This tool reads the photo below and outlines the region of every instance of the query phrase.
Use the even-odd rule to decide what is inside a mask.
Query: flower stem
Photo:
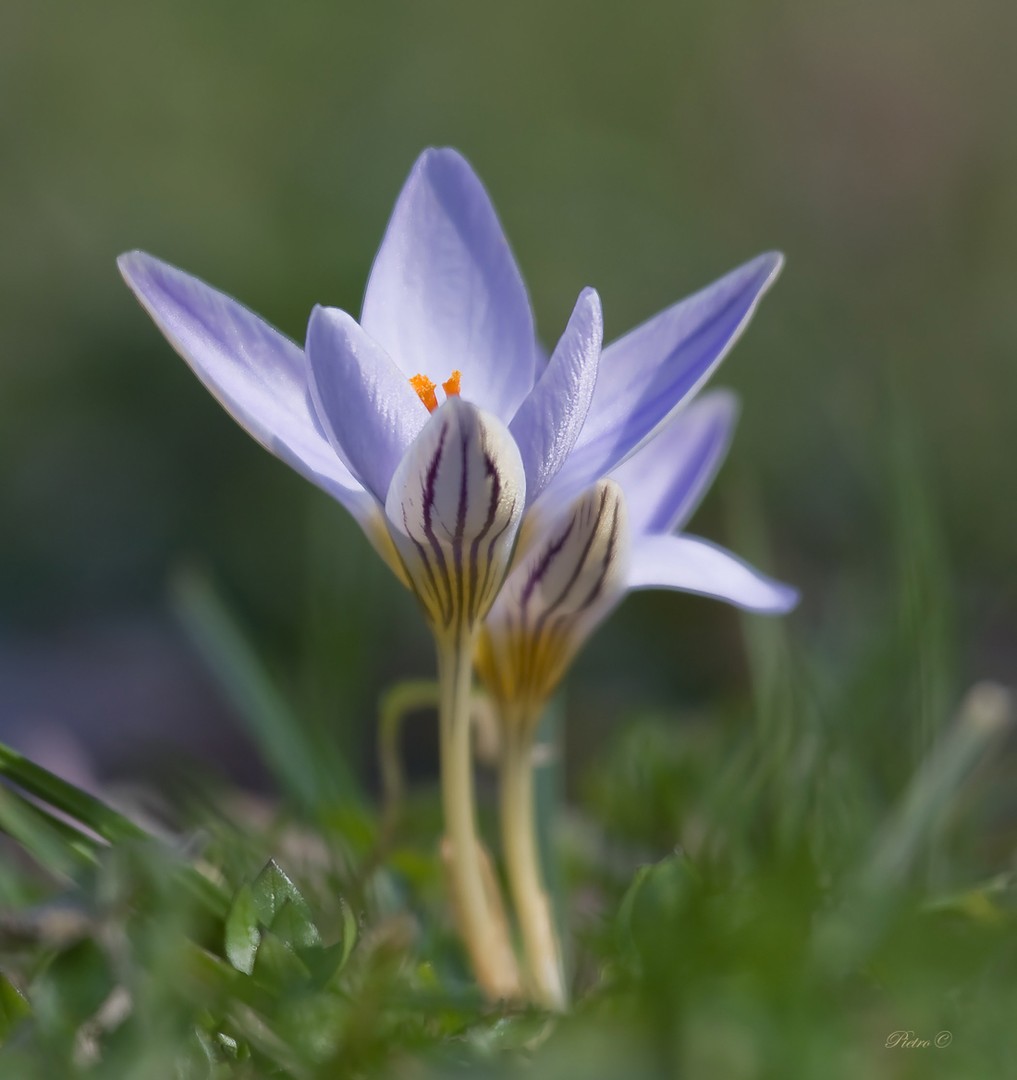
[[[477,834],[473,779],[470,712],[472,637],[465,634],[463,640],[438,643],[438,666],[440,689],[440,731],[443,805],[448,852],[448,873],[462,937],[481,988],[492,999],[517,999],[520,995],[519,978],[507,924],[492,896],[491,874],[485,872],[484,853]]]
[[[549,900],[542,878],[534,815],[533,764],[533,725],[507,716],[502,728],[505,735],[501,772],[501,815],[502,837],[509,882],[523,938],[524,951],[534,999],[549,1010],[561,1011],[567,1006],[567,1001],[560,947]]]

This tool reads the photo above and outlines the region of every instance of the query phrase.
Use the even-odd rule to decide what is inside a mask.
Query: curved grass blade
[[[349,768],[333,748],[319,745],[311,738],[295,712],[274,683],[212,585],[198,573],[184,572],[176,576],[170,589],[174,609],[201,656],[246,725],[267,764],[274,770],[288,795],[298,805],[310,810],[338,802],[360,801],[360,792]]]

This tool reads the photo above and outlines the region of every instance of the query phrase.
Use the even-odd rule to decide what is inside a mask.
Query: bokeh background
[[[1017,303],[1017,125],[1013,60],[1017,7],[1002,0],[687,4],[384,2],[368,5],[222,0],[50,4],[13,0],[0,19],[0,735],[79,777],[173,770],[196,756],[245,783],[266,780],[172,601],[181,574],[199,571],[228,606],[304,722],[339,742],[356,773],[371,783],[375,699],[393,680],[432,671],[428,639],[412,605],[338,507],[260,449],[224,415],[145,318],[115,272],[116,254],[139,246],[223,288],[300,341],[311,306],[320,301],[358,311],[370,263],[404,175],[423,146],[448,143],[464,151],[488,186],[528,283],[542,337],[554,342],[582,285],[595,284],[604,299],[608,339],[766,248],[785,250],[787,270],[715,381],[739,390],[745,409],[731,458],[692,526],[804,589],[804,604],[782,630],[811,691],[895,750],[894,729],[916,708],[939,722],[974,678],[1012,679],[1017,646]],[[568,744],[573,756],[595,756],[621,717],[645,711],[680,716],[748,696],[759,660],[735,612],[690,596],[632,597],[585,652],[567,688]],[[432,765],[430,732],[412,737],[423,772]]]

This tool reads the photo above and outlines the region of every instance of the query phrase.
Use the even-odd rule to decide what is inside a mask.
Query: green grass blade
[[[861,964],[882,933],[900,891],[915,870],[928,843],[955,800],[964,781],[1015,721],[1010,695],[1002,687],[986,683],[975,686],[966,696],[956,721],[921,766],[899,804],[876,837],[869,854],[846,889],[844,903],[818,925],[814,941],[817,960],[826,971],[842,973]]]
[[[73,878],[76,872],[95,861],[95,843],[67,824],[58,820],[44,810],[27,801],[24,796],[5,786],[0,786],[0,830],[14,839],[45,869],[58,877]]]
[[[0,774],[23,790],[79,822],[111,845],[133,842],[158,842],[142,828],[97,798],[65,781],[0,742]],[[71,825],[26,800],[16,791],[0,786],[0,828],[17,840],[43,865],[66,876],[76,866],[93,861],[98,845]],[[228,897],[211,881],[193,867],[185,866],[183,870],[188,888],[210,913],[218,917],[224,916],[228,906]]]
[[[900,805],[877,838],[871,855],[862,873],[862,885],[866,891],[898,886],[915,863],[925,843],[950,805],[964,780],[1014,720],[1008,693],[996,684],[982,683],[971,689],[963,702],[956,722],[944,735],[938,745],[927,758],[907,790]]]
[[[109,843],[146,837],[144,830],[100,800],[63,780],[4,744],[0,744],[0,774],[10,780],[24,790],[65,813],[90,829]]]
[[[354,778],[338,755],[325,753],[312,740],[282,693],[277,688],[209,581],[191,572],[179,574],[172,584],[171,598],[178,617],[254,739],[265,761],[274,769],[290,798],[307,809],[360,796]]]

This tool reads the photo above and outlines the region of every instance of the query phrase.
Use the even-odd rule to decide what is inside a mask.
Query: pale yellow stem
[[[533,775],[533,724],[519,722],[521,717],[505,717],[501,774],[501,817],[502,839],[509,883],[522,935],[531,993],[536,1002],[551,1010],[562,1011],[568,1005],[561,954],[550,902],[543,883],[535,825]]]
[[[439,642],[438,665],[440,688],[440,734],[443,805],[448,856],[448,872],[460,931],[480,986],[491,999],[518,999],[521,991],[518,972],[507,925],[490,896],[491,882],[485,872],[482,849],[477,834],[471,747],[470,703],[473,643],[471,635],[464,635],[464,640]]]

